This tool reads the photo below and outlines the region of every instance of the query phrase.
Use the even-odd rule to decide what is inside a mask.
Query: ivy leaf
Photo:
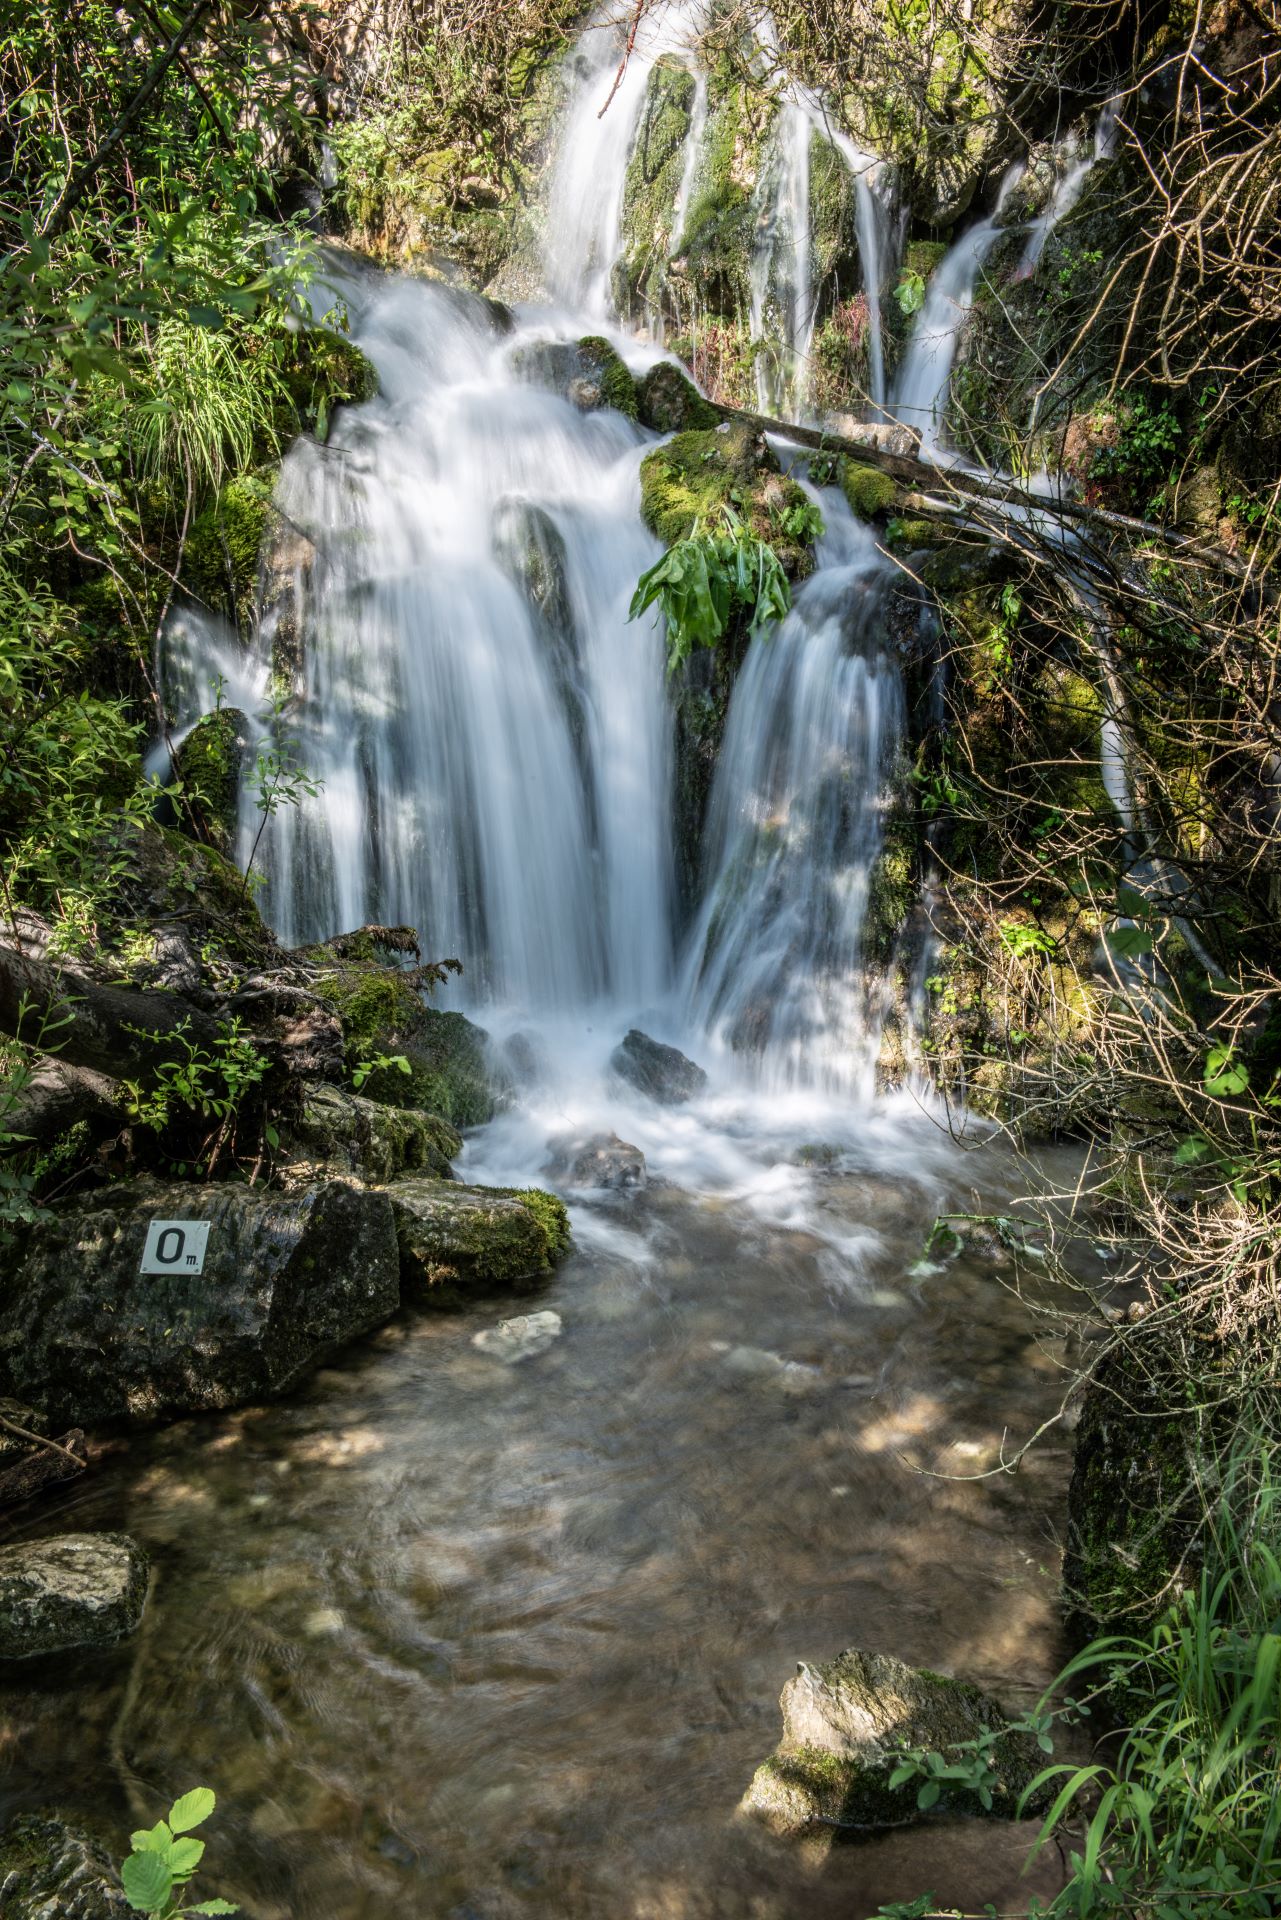
[[[128,1855],[121,1868],[121,1879],[126,1898],[133,1909],[146,1913],[154,1913],[166,1904],[173,1889],[173,1876],[165,1858],[157,1851],[145,1850]]]
[[[173,1803],[169,1815],[169,1824],[174,1833],[184,1833],[201,1824],[214,1812],[217,1798],[211,1789],[198,1787],[183,1795]]]

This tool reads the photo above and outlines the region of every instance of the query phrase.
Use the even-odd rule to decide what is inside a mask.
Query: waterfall
[[[969,228],[943,258],[932,277],[896,378],[894,397],[895,418],[919,432],[922,457],[949,458],[942,439],[955,354],[985,262],[1004,230],[1001,217],[1007,201],[1025,171],[1020,162],[1006,172],[993,213]]]
[[[1114,146],[1120,104],[1112,99],[1105,104],[1097,119],[1090,149],[1083,152],[1075,135],[1070,135],[1056,151],[1056,181],[1045,210],[1031,223],[1018,271],[1018,277],[1025,277],[1035,270],[1050,234],[1077,204],[1087,179],[1094,166],[1110,156]]]
[[[432,954],[462,954],[470,970],[469,992],[534,1007],[579,1006],[603,995],[641,997],[661,990],[670,968],[669,725],[658,635],[626,622],[635,577],[659,552],[637,515],[641,431],[611,410],[583,416],[565,398],[518,379],[511,346],[493,338],[483,309],[427,284],[394,280],[356,318],[356,335],[379,369],[382,397],[342,418],[330,448],[301,441],[285,462],[278,503],[316,548],[298,624],[306,636],[305,696],[289,725],[324,792],[273,820],[267,840],[268,911],[288,941],[373,921],[415,924]]]
[[[757,235],[750,267],[751,339],[763,348],[772,336],[778,341],[775,353],[757,352],[755,367],[758,407],[763,413],[803,412],[815,318],[811,276],[809,189],[810,121],[797,102],[788,102],[783,108],[771,158],[758,185]],[[776,333],[766,324],[767,307],[774,305],[780,322]]]
[[[707,843],[705,901],[690,941],[685,984],[692,1025],[732,1053],[754,1057],[764,1083],[778,1088],[814,1084],[863,1100],[873,1093],[878,1037],[877,985],[863,968],[862,940],[873,870],[881,842],[879,799],[902,723],[899,673],[884,647],[883,608],[888,566],[870,530],[854,519],[840,493],[826,488],[819,497],[828,529],[819,549],[817,574],[798,591],[793,609],[778,632],[753,643],[737,682],[714,788]]]

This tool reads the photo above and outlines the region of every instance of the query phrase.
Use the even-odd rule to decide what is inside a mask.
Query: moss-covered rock
[[[380,388],[376,366],[347,335],[325,328],[307,328],[295,335],[291,360],[285,370],[285,382],[300,429],[325,443],[338,407],[347,404],[361,404],[375,397]]]
[[[0,1837],[0,1900],[5,1920],[131,1920],[136,1911],[125,1898],[113,1861],[104,1844],[83,1831],[49,1815],[27,1815],[14,1820]]]
[[[280,962],[281,949],[262,919],[242,873],[217,849],[174,829],[152,824],[119,823],[101,836],[99,856],[104,869],[112,868],[111,906],[119,922],[155,928],[180,927],[184,942],[193,952],[204,950],[238,965],[255,968]]]
[[[336,1012],[342,1025],[347,1066],[351,1072],[382,1056],[408,1060],[408,1075],[395,1066],[377,1067],[366,1075],[361,1088],[367,1098],[386,1105],[416,1109],[442,1117],[456,1128],[482,1124],[494,1115],[503,1090],[489,1057],[488,1036],[461,1013],[427,1007],[418,988],[403,973],[376,960],[371,939],[365,958],[356,957],[345,941],[340,956],[332,946],[304,950],[309,964],[323,967],[312,983],[318,996]]]
[[[400,1180],[388,1189],[395,1216],[401,1263],[402,1296],[407,1305],[455,1306],[478,1294],[497,1290],[522,1292],[538,1284],[567,1251],[570,1239],[568,1217],[562,1202],[542,1190],[488,1189],[430,1179]]]
[[[852,510],[859,519],[869,521],[893,511],[898,501],[899,489],[892,476],[880,468],[846,459],[841,462],[840,481],[845,496]]]
[[[662,361],[651,368],[637,384],[638,414],[642,424],[662,434],[714,428],[721,423],[720,410],[701,395],[691,380],[671,361]]]
[[[812,543],[785,530],[788,514],[809,507],[807,497],[799,484],[783,474],[763,435],[747,424],[724,424],[714,430],[692,430],[681,433],[646,457],[641,466],[642,515],[650,529],[667,546],[689,536],[695,528],[718,529],[726,507],[733,506],[756,536],[772,545],[788,577],[795,580],[805,577],[813,568]]]
[[[663,308],[668,262],[680,238],[675,227],[684,168],[684,145],[688,135],[696,88],[694,77],[683,63],[667,56],[654,63],[647,82],[646,95],[627,166],[623,198],[623,253],[614,270],[614,291],[617,309],[640,321]]]
[[[204,604],[247,631],[252,624],[259,569],[259,557],[269,523],[274,477],[247,473],[228,480],[192,524],[183,554],[181,576],[183,584]]]
[[[851,1649],[819,1667],[802,1664],[782,1692],[783,1737],[775,1754],[758,1769],[740,1807],[782,1836],[810,1836],[829,1843],[926,1817],[917,1811],[914,1783],[894,1790],[889,1784],[901,1748],[946,1752],[990,1730],[999,1734],[992,1752],[992,1816],[1014,1818],[1021,1794],[1040,1770],[1044,1759],[1033,1736],[1007,1729],[1009,1717],[997,1702],[970,1684],[881,1655]],[[981,1811],[977,1797],[947,1782],[937,1804],[940,1812]]]
[[[369,1185],[383,1185],[405,1174],[423,1171],[443,1180],[452,1178],[451,1160],[461,1151],[462,1141],[456,1130],[439,1116],[409,1108],[388,1106],[324,1083],[304,1090],[302,1111],[288,1126],[277,1171],[292,1184],[348,1173]]]
[[[598,407],[609,407],[633,420],[637,419],[638,407],[636,382],[621,357],[609,341],[599,336],[587,336],[578,341],[577,350],[583,371],[571,388],[571,397],[588,412]]]
[[[237,708],[222,708],[198,721],[180,745],[175,756],[175,772],[183,790],[183,800],[207,840],[220,853],[229,857],[235,849],[241,779],[250,751],[248,717]]]

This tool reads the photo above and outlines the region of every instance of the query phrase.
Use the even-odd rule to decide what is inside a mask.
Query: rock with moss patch
[[[399,1263],[391,1205],[385,1195],[336,1181],[287,1195],[239,1185],[174,1185],[139,1179],[80,1196],[25,1231],[0,1296],[0,1389],[36,1403],[59,1425],[150,1421],[167,1414],[230,1407],[280,1396],[338,1349],[384,1322],[399,1306]],[[202,1264],[189,1242],[166,1242],[175,1264],[162,1272],[140,1273],[151,1225],[175,1220],[208,1226]]]
[[[671,361],[663,361],[655,365],[642,377],[637,388],[639,418],[642,424],[661,434],[713,429],[720,423],[722,417],[718,409],[700,394],[692,381]]]
[[[518,347],[512,355],[512,368],[523,379],[557,392],[585,413],[610,407],[634,420],[638,413],[635,381],[612,343],[600,336],[587,336],[577,342],[533,342]]]
[[[406,1173],[425,1172],[444,1180],[452,1179],[452,1159],[461,1151],[462,1141],[456,1130],[441,1117],[413,1109],[387,1106],[333,1085],[319,1084],[305,1089],[301,1114],[289,1124],[285,1140],[286,1158],[278,1169],[292,1187],[347,1172],[367,1185],[383,1185]]]
[[[879,468],[847,459],[842,464],[840,477],[843,492],[852,510],[858,518],[865,521],[872,520],[893,510],[898,498],[898,487],[891,475]]]
[[[685,430],[647,456],[641,466],[642,516],[651,530],[667,547],[691,535],[695,530],[718,531],[723,525],[726,507],[733,507],[754,535],[772,546],[789,578],[796,581],[812,571],[814,559],[810,536],[789,531],[789,517],[799,510],[803,520],[810,503],[799,483],[784,475],[763,434],[747,423],[724,423],[715,430]]]
[[[147,1554],[129,1536],[111,1533],[72,1533],[0,1547],[0,1659],[20,1659],[109,1645],[133,1633],[139,1624],[147,1596],[149,1565]]]
[[[175,773],[182,784],[184,801],[191,808],[211,846],[228,858],[234,851],[238,821],[240,788],[243,771],[250,753],[249,724],[245,713],[231,706],[204,716],[190,731],[175,753]]]
[[[569,1224],[563,1203],[545,1191],[469,1187],[433,1179],[400,1180],[387,1190],[395,1217],[405,1304],[455,1306],[478,1294],[496,1291],[527,1291],[542,1280],[569,1247]]]
[[[191,525],[182,560],[182,582],[203,604],[223,614],[245,632],[251,627],[259,573],[259,558],[269,526],[274,477],[246,473],[227,481]]]
[[[902,1747],[944,1751],[991,1731],[999,1734],[992,1751],[992,1815],[1014,1818],[1022,1795],[1044,1763],[1034,1736],[1010,1729],[1005,1709],[977,1687],[928,1670],[915,1669],[892,1657],[850,1649],[822,1666],[802,1664],[782,1692],[783,1737],[774,1755],[758,1769],[740,1807],[784,1837],[813,1836],[827,1843],[918,1819],[914,1786],[894,1790],[888,1785]],[[937,1804],[940,1811],[983,1812],[977,1796],[947,1782]],[[1032,1810],[1044,1805],[1045,1794],[1038,1795]]]
[[[0,1911],[6,1920],[133,1920],[136,1911],[124,1896],[116,1870],[104,1845],[80,1829],[48,1815],[25,1815],[13,1821],[0,1836]]]

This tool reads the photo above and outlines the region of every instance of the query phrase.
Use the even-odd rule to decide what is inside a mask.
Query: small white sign
[[[173,1272],[200,1274],[203,1268],[210,1226],[209,1222],[182,1220],[174,1221],[154,1220],[149,1226],[139,1272],[143,1274],[161,1274]]]

